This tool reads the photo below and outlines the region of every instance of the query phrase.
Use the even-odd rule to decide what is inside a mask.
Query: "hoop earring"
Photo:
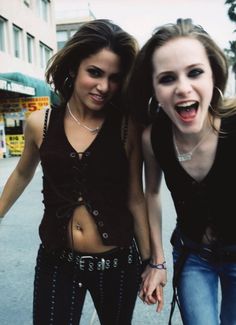
[[[220,96],[222,102],[224,100],[224,96],[222,91],[221,90],[221,89],[216,86],[213,87],[218,91],[218,92]]]
[[[72,88],[73,84],[73,80],[71,76],[69,74],[69,77],[68,75],[64,81],[63,85],[65,86],[63,87],[66,87],[70,89]]]
[[[153,95],[149,98],[148,103],[148,115],[150,116],[155,113],[158,113],[160,111],[161,107],[161,106],[156,100],[154,96]],[[154,105],[155,103],[155,107]]]

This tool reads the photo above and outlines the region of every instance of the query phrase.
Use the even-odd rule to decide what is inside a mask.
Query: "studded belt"
[[[84,271],[102,271],[111,269],[122,268],[126,267],[131,264],[135,263],[138,258],[136,249],[133,244],[129,247],[125,248],[115,248],[110,251],[102,253],[94,254],[88,254],[84,255],[83,253],[79,253],[75,251],[72,251],[68,249],[64,249],[60,251],[53,251],[47,252],[48,258],[55,258],[58,262],[67,263],[72,263],[77,266],[79,270]]]

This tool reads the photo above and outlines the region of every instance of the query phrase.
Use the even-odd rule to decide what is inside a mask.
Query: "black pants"
[[[87,290],[90,292],[100,321],[102,325],[130,325],[136,300],[140,282],[140,271],[141,273],[140,260],[136,249],[133,244],[131,247],[96,255],[92,254],[93,257],[98,256],[100,260],[106,261],[105,266],[101,268],[101,263],[93,263],[93,259],[88,258],[81,260],[77,263],[75,259],[59,258],[53,254],[49,253],[41,245],[38,254],[35,272],[34,290],[33,325],[77,325],[79,324]]]

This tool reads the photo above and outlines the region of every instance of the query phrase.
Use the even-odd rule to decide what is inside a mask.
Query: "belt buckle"
[[[81,256],[79,260],[79,266],[80,270],[84,271],[85,264],[85,260],[88,259],[94,259],[94,257],[92,256]]]
[[[98,261],[97,266],[97,270],[101,270],[104,271],[106,267],[106,260],[103,258],[102,258]]]

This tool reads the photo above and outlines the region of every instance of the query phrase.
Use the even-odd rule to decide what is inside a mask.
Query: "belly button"
[[[82,228],[80,224],[76,224],[76,229],[80,231],[82,231]]]

